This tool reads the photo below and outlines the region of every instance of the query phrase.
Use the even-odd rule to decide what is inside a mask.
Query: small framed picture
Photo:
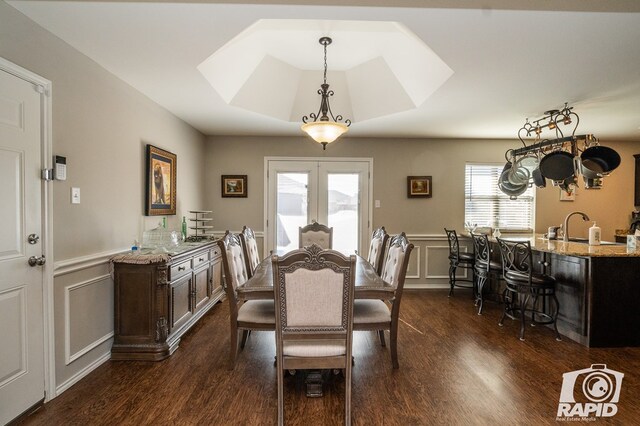
[[[432,197],[432,176],[407,176],[407,194],[408,198],[428,198]]]
[[[146,200],[145,213],[147,216],[160,215],[176,215],[176,195],[177,155],[149,144],[147,145],[146,172]]]
[[[240,197],[247,198],[247,175],[222,175],[221,179],[222,197]]]

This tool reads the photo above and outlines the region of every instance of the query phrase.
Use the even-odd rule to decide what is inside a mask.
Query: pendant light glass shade
[[[327,121],[320,121],[316,122],[312,122],[301,125],[301,129],[306,133],[314,140],[319,143],[326,144],[333,142],[340,136],[348,131],[348,127],[346,124]]]

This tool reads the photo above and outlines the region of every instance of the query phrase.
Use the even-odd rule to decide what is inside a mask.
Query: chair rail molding
[[[112,256],[128,252],[130,248],[122,248],[109,251],[91,254],[89,255],[58,261],[54,263],[54,277],[57,277],[68,274],[86,269],[103,264],[106,264]]]

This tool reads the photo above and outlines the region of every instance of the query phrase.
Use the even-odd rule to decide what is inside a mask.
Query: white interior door
[[[0,284],[0,424],[5,424],[44,398],[45,381],[44,372],[43,267],[38,265],[32,267],[27,263],[30,257],[40,258],[43,254],[41,212],[42,182],[40,178],[41,162],[41,95],[33,84],[0,70],[0,201]],[[34,236],[29,243],[29,234],[37,235],[38,241]]]
[[[310,223],[314,220],[334,228],[333,235],[333,248],[347,254],[351,254],[368,246],[369,228],[370,221],[369,196],[371,184],[370,176],[371,160],[347,159],[316,160],[278,159],[266,159],[266,191],[268,195],[265,206],[265,251],[274,250],[281,253],[298,248],[298,228]]]

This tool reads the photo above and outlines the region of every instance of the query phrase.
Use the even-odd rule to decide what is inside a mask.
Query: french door
[[[281,159],[265,158],[266,179],[265,234],[266,252],[273,250],[282,253],[299,247],[298,228],[315,221],[333,227],[333,248],[345,254],[353,254],[357,249],[360,253],[368,245],[371,218],[370,203],[372,159]]]

